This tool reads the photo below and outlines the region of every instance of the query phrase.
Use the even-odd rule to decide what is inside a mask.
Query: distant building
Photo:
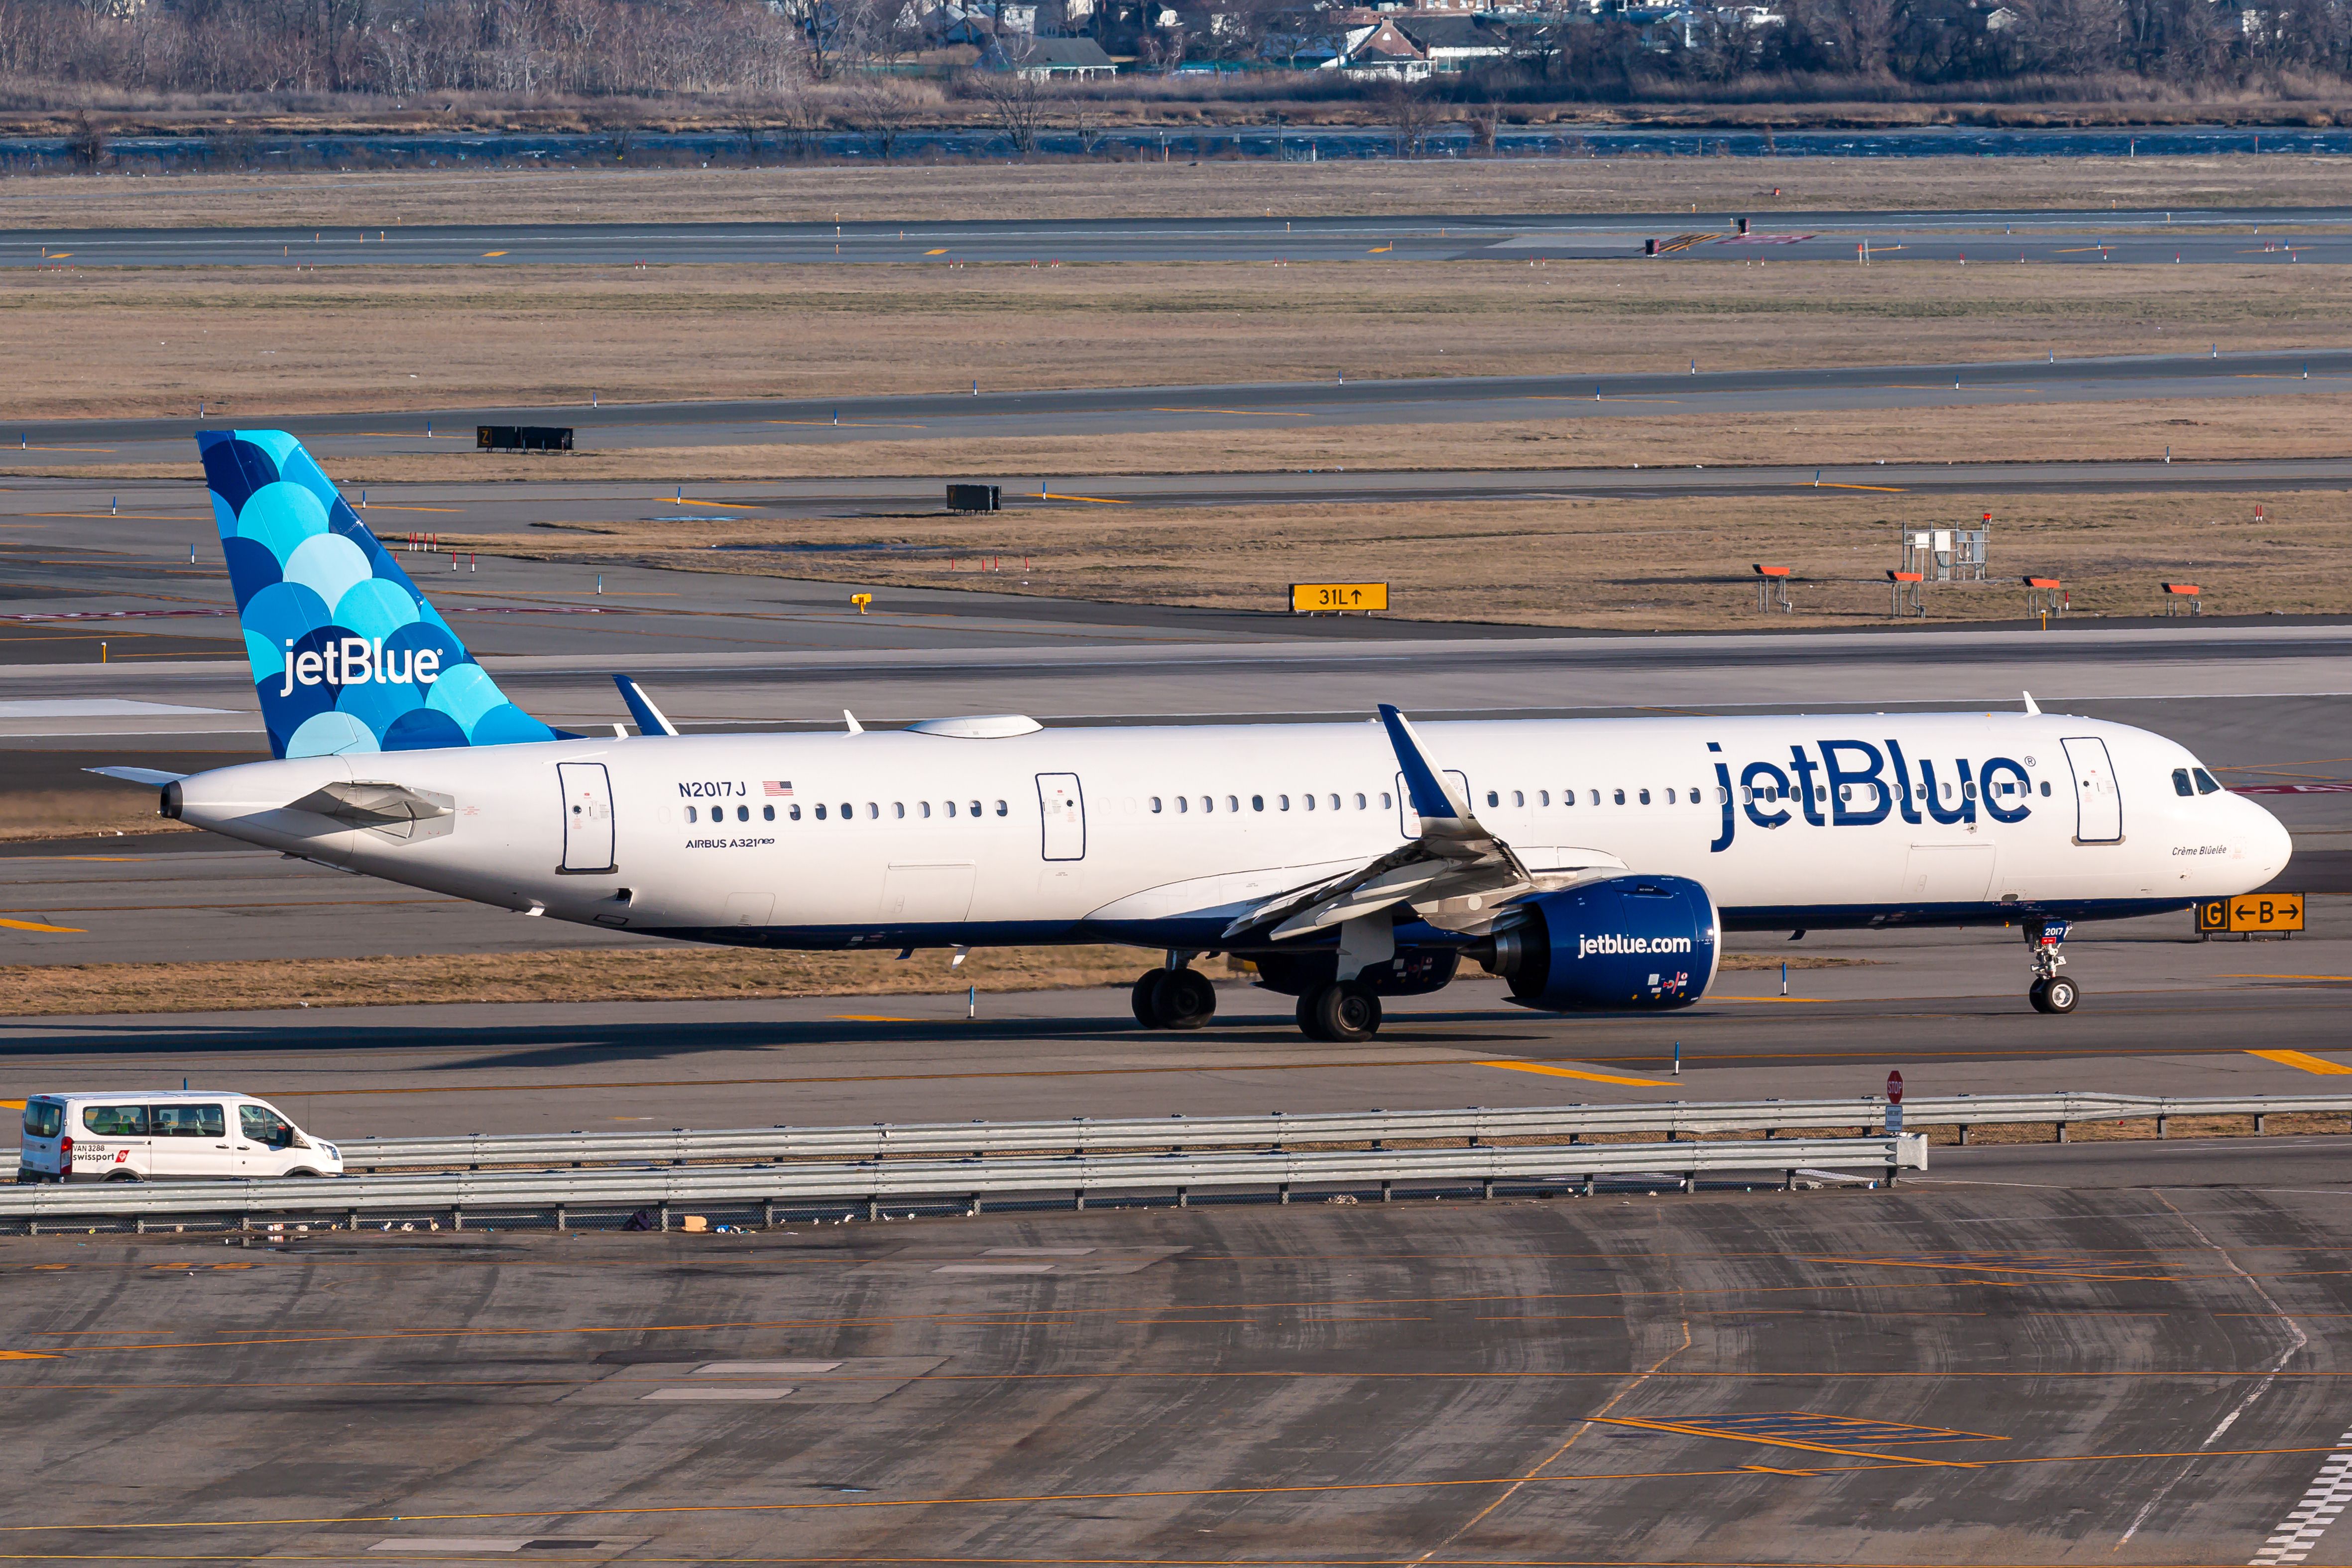
[[[1507,58],[1512,50],[1509,31],[1505,24],[1485,16],[1444,13],[1425,5],[1413,11],[1392,13],[1386,20],[1418,47],[1434,73],[1452,73],[1478,62]]]
[[[1352,26],[1344,34],[1341,53],[1327,63],[1324,68],[1335,68],[1355,75],[1404,80],[1422,80],[1432,73],[1432,65],[1425,52],[1394,25],[1393,14],[1385,15],[1375,24]]]
[[[1116,66],[1095,39],[1085,37],[992,37],[982,59],[985,68],[1038,79],[1090,79],[1116,75]]]

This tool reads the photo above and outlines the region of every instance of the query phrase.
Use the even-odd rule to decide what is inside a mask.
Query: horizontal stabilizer
[[[633,679],[616,674],[614,679],[623,699],[636,722],[641,734],[676,737],[679,731],[646,696]]]
[[[103,766],[82,770],[89,773],[131,783],[158,787],[181,781],[189,776],[182,773],[130,766]]]

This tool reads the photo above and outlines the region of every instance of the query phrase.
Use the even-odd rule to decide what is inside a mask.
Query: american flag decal
[[[790,781],[763,781],[764,795],[768,797],[791,797],[793,793]]]

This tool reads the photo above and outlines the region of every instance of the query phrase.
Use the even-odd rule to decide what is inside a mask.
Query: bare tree
[[[897,83],[878,79],[867,79],[852,84],[839,95],[840,113],[848,126],[873,140],[879,156],[887,163],[893,155],[895,145],[915,115],[916,108],[908,91]]]
[[[1402,79],[1393,79],[1382,85],[1376,100],[1391,126],[1396,154],[1402,158],[1416,158],[1440,118],[1440,106],[1427,91]]]
[[[992,49],[994,69],[986,65],[970,76],[971,85],[1013,145],[1015,156],[1024,159],[1035,153],[1046,120],[1050,96],[1043,72],[1022,68],[1035,52],[1035,40],[1031,36],[998,31]]]
[[[79,115],[69,142],[69,149],[75,163],[86,171],[94,172],[105,164],[110,159],[109,138],[102,123],[86,111]]]

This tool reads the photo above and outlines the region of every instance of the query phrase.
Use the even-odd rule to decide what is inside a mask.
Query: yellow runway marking
[[[1108,504],[1113,505],[1132,504],[1132,502],[1122,500],[1041,491],[1038,500],[1076,501],[1096,504]]]
[[[1790,483],[1795,486],[1804,488],[1817,488],[1891,493],[1907,493],[1906,487],[1891,487],[1824,481],[1811,481],[1797,480]]]
[[[1154,412],[1199,413],[1246,416],[1259,415],[1279,417],[1311,417],[1307,412],[1263,409],[1245,410],[1234,408],[1210,407],[1155,407],[1150,410]]]
[[[46,446],[39,447],[20,447],[19,450],[79,453],[89,454],[114,454],[118,449],[110,448],[86,448]]]
[[[2273,973],[2226,973],[2216,977],[2221,978],[2235,978],[2344,982],[2352,980],[2352,975],[2335,974]],[[2266,1053],[2256,1052],[2252,1054],[2262,1055]]]
[[[1772,1003],[1824,1003],[1832,999],[1795,996],[1755,996],[1718,995],[1710,999],[1721,1002]]]
[[[948,254],[947,247],[928,250],[922,254],[926,256],[939,256]]]
[[[878,1023],[914,1023],[923,1021],[915,1018],[887,1016],[859,1015],[840,1015],[833,1016],[841,1021],[874,1022]]]
[[[2251,1050],[2246,1054],[2315,1074],[2327,1075],[2352,1075],[2352,1068],[2303,1052],[2285,1049]]]
[[[1380,254],[1391,252],[1395,248],[1393,243],[1382,247],[1373,247],[1366,254]]]
[[[100,513],[93,511],[76,511],[72,512],[41,512],[22,514],[28,518],[79,519],[91,519],[120,518],[127,520],[186,521],[200,521],[199,515],[194,513],[175,514]]]
[[[58,1353],[15,1350],[0,1350],[0,1361],[21,1361],[61,1359]],[[22,1102],[0,1102],[12,1103],[20,1109]]]
[[[503,257],[510,254],[505,250],[494,250],[482,253],[484,258]]]
[[[26,1101],[22,1100],[0,1100],[0,1108],[22,1110],[25,1107]]]
[[[729,503],[714,500],[689,500],[680,499],[670,503],[698,507],[731,510],[761,510],[758,504],[749,503]]]
[[[0,928],[29,931],[79,934],[88,934],[82,928],[74,928],[45,923],[7,919],[0,919]]]
[[[926,425],[880,422],[843,422],[806,420],[769,420],[762,423],[778,426],[854,428],[886,428],[921,429],[928,428]]]
[[[1667,1080],[1608,1074],[1595,1071],[1571,1068],[1544,1064],[1497,1059],[1481,1062],[1475,1065],[1502,1069],[1619,1085],[1643,1087],[1677,1087]]]
[[[1768,1436],[1745,1432],[1736,1433],[1666,1421],[1600,1416],[1587,1418],[1601,1424],[1729,1441],[1750,1442],[1763,1445],[1882,1462],[1892,1465],[1906,1465],[1927,1468],[1979,1468],[1975,1463],[1902,1455],[1891,1455],[1828,1446],[1793,1438]]]
[[[464,508],[423,506],[417,505],[404,506],[386,503],[371,506],[367,510],[370,514],[378,511],[391,511],[459,515],[467,510]]]

